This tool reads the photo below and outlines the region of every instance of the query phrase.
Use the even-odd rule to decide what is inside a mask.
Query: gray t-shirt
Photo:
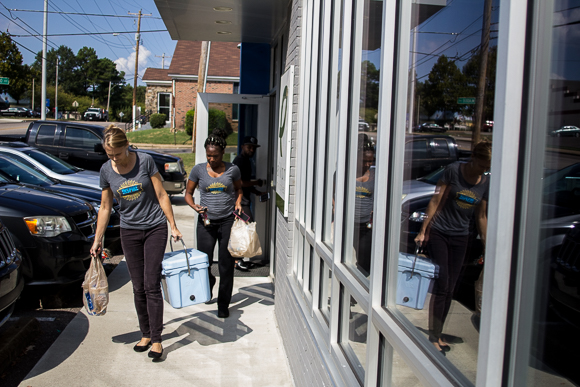
[[[355,207],[355,223],[366,223],[370,222],[373,209],[374,196],[375,174],[375,168],[371,167],[369,171],[370,176],[367,182],[356,182]]]
[[[189,176],[189,180],[197,183],[200,193],[200,205],[208,208],[207,215],[210,220],[226,218],[232,214],[235,208],[236,194],[234,186],[234,182],[240,180],[241,176],[239,168],[235,165],[225,161],[225,172],[220,176],[216,178],[209,176],[206,162],[195,165],[192,169]]]
[[[114,195],[120,204],[121,227],[127,229],[147,230],[166,222],[166,217],[159,203],[151,180],[151,176],[155,175],[158,171],[152,157],[144,153],[134,152],[137,158],[134,168],[129,172],[122,175],[114,171],[110,160],[103,164],[100,171],[100,186],[102,189],[111,188]]]
[[[468,235],[470,230],[470,222],[476,208],[482,200],[488,200],[489,188],[489,176],[484,174],[478,184],[474,185],[468,183],[463,177],[460,170],[460,166],[463,162],[455,162],[446,167],[440,181],[446,185],[448,192],[443,194],[445,203],[439,204],[443,206],[435,215],[431,223],[432,228],[451,236]]]

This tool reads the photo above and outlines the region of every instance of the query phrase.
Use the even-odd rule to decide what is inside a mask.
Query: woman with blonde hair
[[[487,206],[489,187],[489,175],[485,174],[491,167],[491,143],[481,142],[474,147],[471,158],[468,162],[456,162],[447,166],[441,178],[437,184],[435,194],[429,203],[426,213],[427,216],[415,241],[419,246],[425,246],[429,256],[439,267],[438,277],[435,281],[430,304],[429,317],[429,339],[443,355],[450,350],[450,346],[442,337],[443,326],[449,311],[455,287],[462,268],[470,236],[470,224],[474,215],[477,228],[482,242],[485,248],[487,221]]]
[[[102,241],[109,219],[114,196],[120,204],[121,230],[121,243],[133,285],[134,299],[142,338],[134,347],[135,352],[144,352],[151,346],[148,356],[156,360],[162,356],[161,334],[163,327],[163,300],[161,292],[161,266],[168,235],[167,221],[169,222],[172,236],[177,242],[182,236],[176,225],[170,200],[162,184],[162,179],[152,158],[145,153],[132,151],[124,131],[111,124],[104,132],[103,148],[110,159],[100,169],[100,185],[102,189],[101,207],[99,212],[94,244],[91,249],[91,253],[94,257],[102,251]]]

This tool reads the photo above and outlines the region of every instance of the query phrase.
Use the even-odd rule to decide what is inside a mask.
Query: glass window
[[[375,147],[377,132],[381,46],[382,14],[383,2],[364,0],[364,13],[362,19],[357,19],[354,24],[354,31],[358,29],[357,24],[362,23],[362,35],[359,40],[354,46],[359,48],[352,53],[351,70],[351,82],[360,84],[359,89],[358,100],[351,100],[349,123],[349,137],[351,141],[351,152],[355,153],[354,165],[348,165],[348,172],[346,184],[346,195],[347,199],[345,210],[347,231],[345,241],[344,253],[345,263],[357,274],[366,279],[370,275],[372,242],[372,232],[375,180],[376,172],[375,168],[376,152]]]
[[[332,276],[332,272],[330,268],[323,259],[320,259],[320,282],[319,280],[320,288],[319,309],[320,309],[327,323],[328,323],[330,319],[331,297]]]
[[[362,385],[363,385],[366,365],[367,332],[368,316],[355,299],[344,286],[342,286],[341,313],[341,328],[340,337],[341,347],[345,353],[350,362],[354,372]]]
[[[171,94],[169,93],[159,93],[158,96],[158,113],[167,115],[166,116],[166,120],[170,120],[171,106]]]
[[[542,152],[524,150],[529,156],[530,190],[536,192],[540,187],[542,195],[522,211],[538,221],[527,223],[522,250],[527,252],[522,259],[519,271],[529,279],[525,297],[529,302],[521,313],[528,314],[526,320],[516,324],[515,333],[521,337],[517,346],[520,366],[516,378],[528,386],[580,385],[580,371],[577,360],[580,341],[580,228],[580,132],[580,69],[577,64],[580,59],[576,35],[580,30],[578,23],[577,3],[556,0],[550,3],[553,8],[541,7],[549,15],[543,15],[542,20],[552,21],[545,31],[551,35],[552,51],[538,53],[536,58],[547,66],[544,73],[537,72],[531,82],[548,86],[547,90],[536,91],[538,98],[549,98],[542,112],[532,111],[541,118],[541,125],[533,118],[528,133],[541,148]]]
[[[328,77],[329,77],[328,83],[329,87],[328,94],[328,105],[326,113],[326,125],[325,164],[323,212],[322,239],[328,247],[332,248],[334,243],[333,239],[334,229],[334,217],[336,197],[336,175],[338,139],[338,119],[339,95],[338,90],[340,78],[340,72],[341,64],[340,60],[342,49],[342,11],[341,2],[332,2],[332,13],[331,17],[332,23],[330,41],[330,56]]]
[[[53,145],[55,137],[56,126],[54,125],[41,125],[38,130],[36,141],[36,144],[45,145]]]
[[[404,163],[393,168],[402,168],[403,188],[401,193],[402,203],[399,253],[397,257],[397,286],[388,283],[387,291],[396,292],[396,315],[407,319],[414,334],[424,336],[423,345],[431,347],[442,362],[450,362],[474,383],[476,378],[481,290],[483,241],[485,234],[490,177],[492,131],[484,123],[493,121],[497,33],[499,6],[490,10],[492,24],[482,28],[485,0],[454,0],[439,8],[431,8],[413,4],[409,34],[410,47],[400,47],[409,52],[409,68],[402,71],[408,74],[408,96],[396,96],[407,101],[406,125],[394,129],[405,133]],[[489,34],[489,47],[481,46],[483,31]],[[487,59],[486,68],[482,67],[482,56]],[[475,97],[483,93],[483,101]],[[482,73],[483,89],[479,82]]]
[[[67,127],[65,137],[65,146],[68,147],[79,148],[88,150],[93,151],[96,144],[100,144],[101,140],[97,136],[91,132],[83,129]]]
[[[384,336],[381,333],[380,340],[380,360],[379,365],[380,369],[379,380],[379,385],[384,386],[395,386],[416,387],[423,386],[423,385],[404,360],[400,357],[399,353],[390,346]]]

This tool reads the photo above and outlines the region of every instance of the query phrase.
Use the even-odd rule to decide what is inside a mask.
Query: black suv
[[[21,271],[22,256],[19,250],[17,250],[13,241],[10,233],[6,227],[0,221],[0,326],[6,322],[12,313],[16,301],[19,297],[24,287],[24,280]]]

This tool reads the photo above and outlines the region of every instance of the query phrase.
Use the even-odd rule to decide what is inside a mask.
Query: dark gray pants
[[[134,301],[140,328],[143,338],[150,338],[153,343],[160,343],[163,326],[163,300],[161,290],[161,266],[167,241],[168,233],[167,222],[147,230],[121,229],[121,241],[133,287]]]

